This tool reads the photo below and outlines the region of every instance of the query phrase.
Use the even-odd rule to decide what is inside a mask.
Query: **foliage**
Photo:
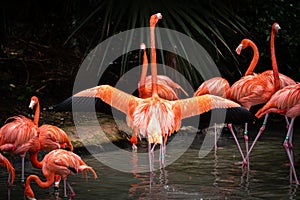
[[[278,22],[281,28],[280,32],[276,36],[275,42],[276,56],[280,72],[289,76],[298,81],[300,76],[299,57],[299,50],[300,38],[298,32],[300,31],[299,22],[299,14],[300,2],[296,0],[287,1],[285,0],[260,1],[256,0],[246,0],[234,5],[235,5],[235,13],[240,16],[245,20],[248,30],[251,34],[251,39],[253,39],[258,46],[260,53],[260,58],[259,65],[257,68],[257,72],[263,71],[271,68],[270,56],[269,41],[271,26],[274,22]]]

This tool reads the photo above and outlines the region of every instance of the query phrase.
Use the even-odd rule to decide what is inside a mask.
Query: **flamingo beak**
[[[243,45],[241,44],[235,49],[237,50],[235,50],[238,55],[240,55],[240,54],[242,50]]]
[[[32,100],[31,101],[29,105],[29,108],[32,109],[33,109],[33,108],[36,103],[36,101]]]

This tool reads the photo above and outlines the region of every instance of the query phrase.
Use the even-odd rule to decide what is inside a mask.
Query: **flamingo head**
[[[150,18],[150,27],[155,27],[155,26],[159,19],[162,19],[162,14],[160,13],[159,13],[152,15]]]
[[[281,28],[277,22],[276,22],[272,25],[272,29],[276,32],[278,32]]]
[[[145,43],[141,43],[140,45],[140,49],[143,50],[147,49],[146,48],[146,47]]]
[[[236,49],[237,50],[235,50],[238,55],[240,55],[241,51],[250,45],[251,41],[252,40],[247,39],[243,39],[239,45]]]
[[[38,98],[35,96],[34,95],[31,99],[29,106],[30,109],[33,109],[34,107],[38,102]]]

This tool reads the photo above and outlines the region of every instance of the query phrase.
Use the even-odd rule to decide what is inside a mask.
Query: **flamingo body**
[[[286,86],[286,87],[282,89],[277,91],[270,99],[255,115],[259,118],[268,113],[272,112],[287,116],[288,117],[294,118],[300,115],[300,84],[296,84],[294,85]]]
[[[79,172],[86,171],[91,171],[96,179],[97,177],[96,172],[89,166],[84,163],[80,157],[72,152],[60,149],[58,149],[50,152],[45,156],[42,162],[42,172],[46,179],[46,182],[41,181],[39,177],[35,175],[31,175],[26,179],[25,192],[25,196],[30,199],[35,199],[34,194],[30,186],[30,181],[33,180],[42,188],[47,188],[51,186],[54,182],[54,178],[56,174],[60,175],[65,181],[70,174],[75,174]],[[65,196],[66,198],[66,191]]]
[[[225,96],[225,92],[230,88],[230,86],[227,80],[221,77],[215,77],[210,79],[209,79],[202,83],[195,92],[194,95],[195,96],[200,96],[206,94],[210,94],[218,96],[223,97]]]
[[[11,117],[7,120],[14,120],[4,125],[0,130],[0,150],[12,151],[10,152],[13,154],[18,154],[22,157],[24,157],[27,151],[28,152],[33,152],[37,151],[40,147],[38,140],[38,130],[34,123],[29,119],[23,116],[13,116],[15,117]],[[5,148],[9,146],[12,148]]]

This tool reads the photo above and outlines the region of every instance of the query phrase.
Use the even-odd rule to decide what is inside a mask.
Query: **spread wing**
[[[176,104],[179,104],[181,107],[181,115],[182,119],[198,115],[216,108],[226,108],[241,107],[240,105],[230,100],[228,100],[224,98],[213,95],[211,95],[207,94],[207,95],[198,96],[196,97],[179,100],[176,101]]]
[[[130,107],[130,105],[135,104],[137,104],[135,103],[142,100],[132,95],[126,93],[120,90],[108,85],[101,85],[95,87],[84,90],[79,92],[74,95],[76,97],[93,97],[100,98],[105,102],[111,106],[121,111],[126,114],[128,114]]]

